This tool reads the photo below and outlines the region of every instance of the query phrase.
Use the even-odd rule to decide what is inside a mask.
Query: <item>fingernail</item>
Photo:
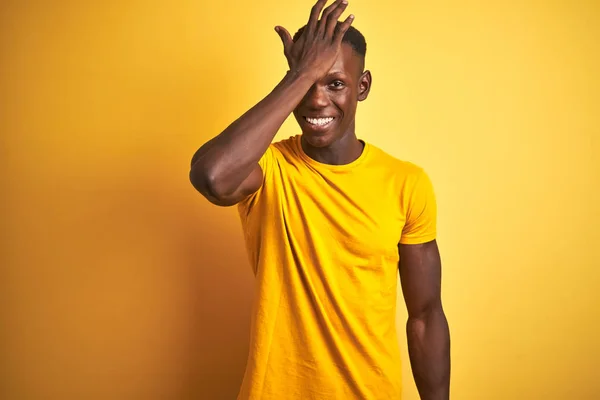
[[[354,19],[354,15],[352,13],[349,17],[350,19]]]

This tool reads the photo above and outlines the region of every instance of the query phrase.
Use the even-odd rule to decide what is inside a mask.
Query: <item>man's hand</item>
[[[355,17],[351,15],[342,23],[338,25],[338,19],[348,4],[347,0],[337,0],[329,6],[323,10],[327,0],[318,0],[311,10],[310,16],[307,26],[295,43],[288,31],[284,28],[279,26],[275,28],[283,43],[285,53],[291,73],[307,74],[316,81],[326,74],[334,64],[340,48],[343,37]]]
[[[192,159],[189,177],[193,186],[211,202],[223,206],[230,206],[238,203],[257,191],[265,180],[265,173],[259,163],[281,126],[302,100],[313,85],[329,71],[335,62],[341,47],[342,38],[352,23],[353,16],[348,17],[344,23],[338,23],[338,19],[347,6],[347,0],[338,0],[323,10],[326,0],[319,0],[312,8],[309,21],[299,38],[294,42],[288,31],[281,27],[275,27],[284,45],[284,52],[288,60],[290,69],[276,87],[262,100],[229,125],[225,130],[198,149]]]

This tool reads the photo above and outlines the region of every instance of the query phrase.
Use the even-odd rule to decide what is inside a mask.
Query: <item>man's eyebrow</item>
[[[328,76],[341,75],[345,75],[343,71],[337,70],[333,71],[331,71],[326,75]]]

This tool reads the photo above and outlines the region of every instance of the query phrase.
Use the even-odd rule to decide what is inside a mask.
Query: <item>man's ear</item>
[[[359,82],[358,101],[364,101],[368,96],[372,83],[372,77],[369,69],[362,74],[360,79]]]

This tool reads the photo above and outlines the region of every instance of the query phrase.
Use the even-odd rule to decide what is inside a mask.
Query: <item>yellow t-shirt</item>
[[[367,142],[361,156],[349,165],[330,165],[317,162],[304,153],[298,135],[271,145],[259,162],[265,179],[259,190],[237,205],[250,259],[256,277],[257,291],[253,308],[249,357],[238,400],[375,400],[401,399],[401,366],[395,319],[399,243],[412,244],[428,242],[436,238],[436,204],[431,182],[419,166],[394,158]]]

